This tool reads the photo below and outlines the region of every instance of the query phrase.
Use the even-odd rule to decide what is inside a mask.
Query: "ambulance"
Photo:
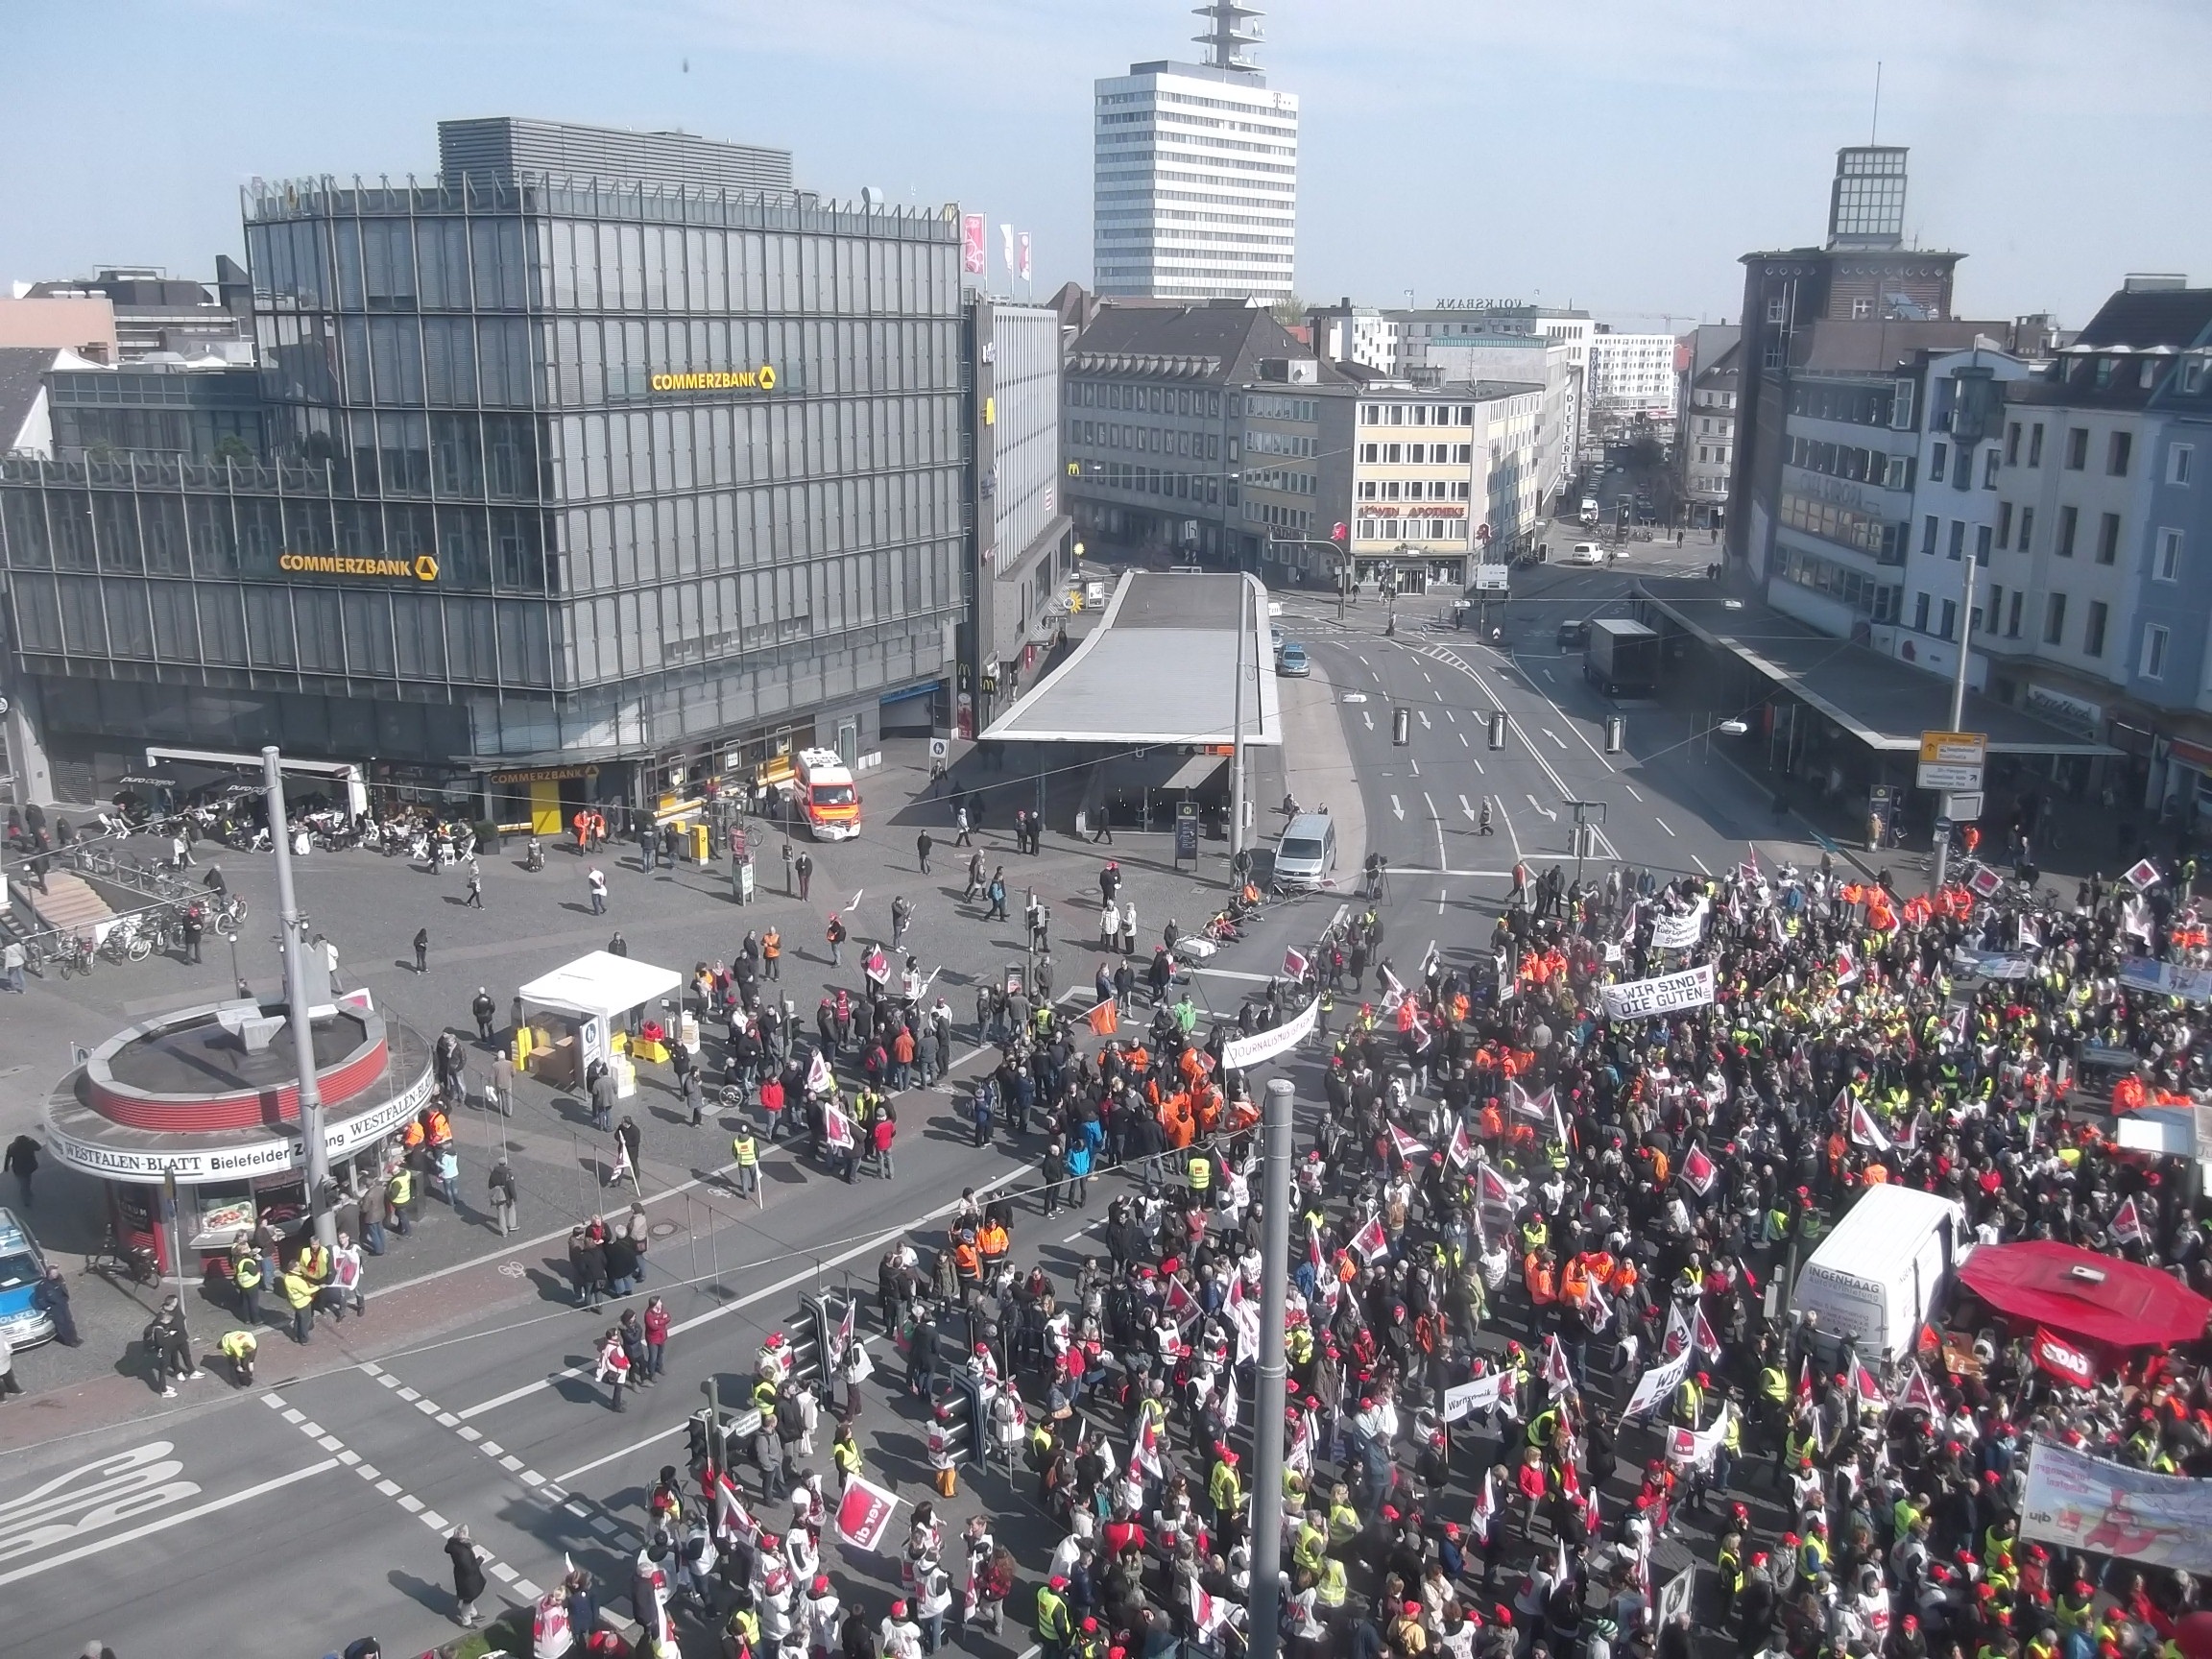
[[[853,776],[835,750],[810,747],[797,752],[790,788],[800,813],[817,841],[835,841],[857,837],[861,823],[860,798]]]

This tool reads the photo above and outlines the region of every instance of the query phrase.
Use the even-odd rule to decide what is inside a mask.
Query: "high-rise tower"
[[[1269,88],[1251,55],[1261,38],[1258,9],[1236,0],[1215,0],[1193,11],[1208,26],[1195,39],[1208,53],[1205,63],[1144,62],[1094,84],[1094,286],[1102,296],[1189,299],[1238,298],[1269,302],[1290,297],[1293,288],[1298,111],[1296,95]]]

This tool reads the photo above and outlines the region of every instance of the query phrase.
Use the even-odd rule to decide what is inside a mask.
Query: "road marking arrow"
[[[1431,729],[1431,723],[1425,709],[1416,710],[1422,726],[1425,730]]]
[[[1549,729],[1544,729],[1546,736],[1550,738],[1564,751],[1568,746],[1564,740]]]
[[[1391,798],[1391,805],[1394,816],[1402,822],[1405,815],[1405,810],[1398,797],[1394,794]]]
[[[1556,811],[1542,805],[1532,794],[1528,794],[1527,798],[1534,810],[1549,820],[1556,821],[1558,815]]]
[[[1357,705],[1367,703],[1367,693],[1360,691],[1348,691],[1341,694],[1341,700],[1344,704]]]
[[[1362,719],[1369,732],[1375,730],[1374,721],[1370,712],[1362,710]]]
[[[1469,803],[1467,798],[1464,794],[1460,794],[1458,800],[1463,815],[1471,821],[1475,820],[1478,815],[1477,810]]]

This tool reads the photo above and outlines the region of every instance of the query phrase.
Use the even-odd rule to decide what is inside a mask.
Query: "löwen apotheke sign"
[[[649,390],[656,395],[738,391],[773,392],[779,378],[773,366],[763,364],[750,369],[655,373],[649,378]]]

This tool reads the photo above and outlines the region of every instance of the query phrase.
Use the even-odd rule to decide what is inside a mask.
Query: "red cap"
[[[1054,1575],[1048,1581],[1048,1587],[1056,1590],[1068,1587],[1069,1581],[1065,1575]]]
[[[903,1618],[907,1611],[907,1603],[902,1599],[893,1601],[891,1608],[891,1615],[895,1618]]]
[[[812,1584],[812,1592],[816,1594],[824,1593],[830,1590],[830,1586],[829,1577],[825,1575],[816,1576]]]

